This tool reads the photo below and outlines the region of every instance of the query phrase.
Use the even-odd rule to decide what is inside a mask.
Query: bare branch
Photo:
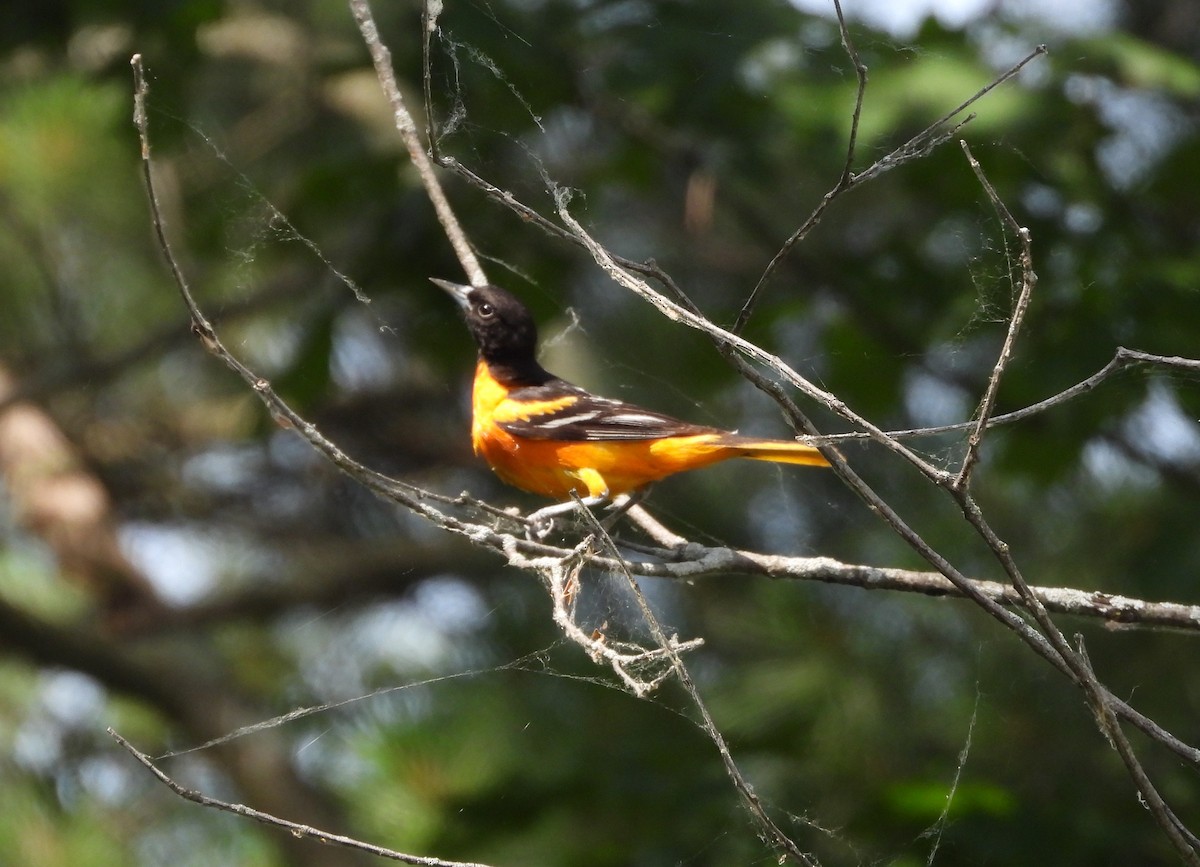
[[[631,567],[637,574],[688,581],[721,574],[757,574],[779,579],[811,581],[876,590],[887,590],[966,599],[967,595],[941,573],[843,563],[830,557],[793,557],[765,554],[740,549],[707,546],[681,539],[643,512],[629,512],[644,529],[649,517],[649,527],[680,541],[669,547],[642,547],[621,539],[623,545],[639,553],[654,556],[656,561],[631,563]],[[1200,633],[1200,605],[1147,601],[1119,595],[1068,588],[1033,587],[1032,591],[1051,612],[1102,620],[1109,628],[1165,628]],[[1006,607],[1024,607],[1023,599],[1014,588],[1005,583],[978,579],[968,579],[975,591]]]
[[[954,491],[968,521],[988,544],[1024,600],[1028,609],[1065,666],[1068,674],[1083,691],[1100,731],[1117,751],[1139,793],[1140,797],[1185,863],[1200,867],[1200,844],[1164,800],[1142,766],[1118,721],[1113,696],[1098,679],[1085,655],[1073,649],[1051,619],[1045,608],[1024,579],[1007,545],[988,524],[977,504],[965,489],[959,488]]]
[[[178,796],[201,806],[227,812],[284,830],[296,837],[367,853],[381,858],[424,867],[489,867],[476,862],[460,862],[407,854],[283,819],[241,804],[231,803],[210,797],[198,791],[181,785],[156,766],[149,756],[135,748],[131,743],[112,728],[107,728],[108,734],[156,778]]]
[[[568,556],[570,550],[533,542],[477,520],[465,520],[428,505],[431,501],[481,514],[523,530],[523,519],[464,495],[448,497],[381,475],[348,457],[274,393],[268,382],[246,367],[225,348],[192,297],[164,231],[149,160],[150,150],[144,114],[135,110],[143,156],[143,168],[154,227],[161,248],[202,344],[247,382],[272,415],[299,434],[343,472],[377,494],[414,511],[442,528],[467,537],[474,543],[509,557],[514,550],[524,556]],[[1100,594],[1094,596],[1092,607],[1098,616],[1124,623],[1147,618],[1147,622],[1191,628],[1196,613],[1187,606],[1172,607],[1162,603],[1148,603]],[[754,560],[743,552],[726,553],[727,549],[700,549],[694,562],[631,564],[638,573],[666,577],[690,577],[734,571],[769,572],[761,565],[741,566]],[[1122,348],[1108,367],[1064,393],[1077,394],[1094,387],[1117,367],[1138,363],[1159,363],[1187,370],[1200,370],[1200,362],[1183,358],[1158,356]],[[1200,751],[1191,748],[1129,706],[1118,705],[1123,716],[1187,760],[1200,766]],[[687,319],[696,316],[646,289],[670,311],[680,310],[682,320],[720,340],[727,334],[711,324]],[[960,581],[950,580],[959,591],[971,598],[987,596],[986,584],[976,584],[959,574]],[[741,350],[744,343],[748,354],[769,364],[775,357],[729,334],[729,344]],[[1089,605],[1074,597],[1061,603],[1069,613],[1089,613]],[[146,89],[144,77],[139,75],[134,107],[143,106]],[[589,562],[599,568],[616,569],[618,564],[593,554]],[[879,430],[871,435],[889,445],[893,440]],[[883,586],[874,576],[862,586]],[[1055,591],[1039,589],[1054,604]],[[919,590],[928,593],[943,592],[931,586]],[[868,569],[867,576],[874,575],[870,567],[850,567],[846,569]],[[867,501],[877,509],[883,500]],[[596,243],[586,236],[579,243]],[[616,261],[603,250],[608,263]],[[135,59],[135,73],[141,67]],[[914,589],[897,585],[893,589]]]
[[[432,107],[432,83],[431,38],[433,33],[437,28],[437,20],[443,8],[442,3],[435,0],[425,0],[422,4],[422,32],[421,36],[422,56],[422,81],[425,119],[426,123],[426,140],[429,145],[433,159],[437,160],[437,133],[435,127],[435,117]]]
[[[1010,357],[1037,279],[1033,269],[1030,232],[1019,226],[988,180],[964,141],[962,147],[977,177],[1006,226],[1017,234],[1021,243],[1020,263],[1022,275],[1021,290],[1010,317],[1005,341],[991,375],[979,409],[977,423],[969,438],[961,470],[948,487],[961,508],[964,516],[991,550],[1062,664],[1063,670],[1082,690],[1100,731],[1118,752],[1142,800],[1185,863],[1200,866],[1200,852],[1196,840],[1166,803],[1139,761],[1118,720],[1108,690],[1101,684],[1084,652],[1073,648],[1052,620],[1045,606],[1026,582],[1008,546],[991,527],[969,491],[970,473],[978,458],[979,449],[1004,369]]]
[[[868,69],[863,62],[850,36],[840,0],[833,0],[843,47],[854,66],[857,80],[855,103],[851,118],[851,125],[847,143],[845,160],[839,184],[848,184],[853,178],[852,171],[857,142],[858,132],[868,77]]]
[[[436,499],[448,504],[462,503],[462,498],[440,497],[420,488],[382,475],[354,461],[275,393],[269,381],[255,373],[227,349],[197,303],[167,237],[153,173],[147,120],[144,106],[148,89],[140,55],[134,55],[131,62],[135,79],[135,121],[141,146],[143,174],[155,235],[192,323],[191,328],[203,347],[237,374],[257,394],[280,426],[296,429],[305,439],[334,464],[374,492],[400,503],[445,528],[465,533],[470,527],[425,504],[426,499]]]
[[[395,125],[408,150],[410,158],[419,175],[444,231],[472,285],[486,284],[486,276],[444,194],[431,161],[397,83],[391,64],[391,54],[381,40],[367,0],[348,0],[350,9],[364,40],[370,51],[378,79],[392,108]],[[426,15],[425,19],[426,31],[435,24],[436,18]]]

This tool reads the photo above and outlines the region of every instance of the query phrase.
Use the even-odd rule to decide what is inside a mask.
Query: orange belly
[[[501,430],[493,429],[487,432],[476,431],[473,439],[476,453],[484,458],[501,479],[526,491],[560,500],[567,500],[573,491],[582,496],[615,496],[635,490],[649,483],[681,471],[709,465],[737,455],[738,451],[715,442],[719,436],[710,434],[661,440],[588,442],[518,439]]]

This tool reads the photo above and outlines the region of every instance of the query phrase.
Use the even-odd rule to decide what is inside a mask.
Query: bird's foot
[[[643,488],[632,493],[621,494],[611,500],[606,507],[607,514],[600,522],[605,531],[610,531],[631,508],[638,504],[645,498],[648,488]]]
[[[613,507],[625,508],[623,496],[612,502],[608,496],[590,496],[583,498],[559,503],[539,509],[526,516],[527,527],[525,536],[532,541],[543,541],[555,528],[556,518],[574,512],[578,506],[589,508],[612,503]]]

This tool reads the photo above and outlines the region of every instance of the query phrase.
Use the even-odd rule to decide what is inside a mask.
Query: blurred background
[[[169,232],[198,297],[229,346],[356,459],[427,488],[529,509],[539,502],[499,483],[470,453],[466,396],[474,351],[452,304],[426,278],[463,278],[401,148],[362,42],[344,4],[186,0],[151,4],[61,0],[6,9],[0,48],[0,863],[27,865],[351,865],[369,861],[182,802],[137,767],[104,732],[111,725],[152,754],[184,748],[291,709],[408,686],[163,763],[174,776],[211,794],[404,851],[498,864],[722,865],[771,863],[682,696],[671,686],[637,701],[557,634],[540,583],[363,491],[271,420],[245,385],[198,346],[151,234],[133,127],[129,55],[143,53],[150,78],[149,122]],[[784,829],[828,864],[943,864],[1172,864],[1172,854],[1074,689],[969,603],[735,576],[649,589],[670,629],[708,642],[691,659],[702,691],[756,789]],[[450,2],[432,39],[431,99],[445,152],[545,214],[553,212],[543,175],[577,190],[572,212],[618,254],[659,262],[716,322],[729,325],[773,254],[835,183],[843,163],[856,82],[828,2]],[[1167,355],[1200,356],[1200,8],[1192,1],[846,2],[853,38],[870,72],[855,165],[859,171],[951,109],[1041,42],[1051,53],[981,102],[963,134],[1019,222],[1031,228],[1040,283],[998,404],[1003,412],[1046,398],[1097,371],[1121,345]],[[969,419],[992,367],[1012,304],[1012,245],[955,142],[845,195],[774,276],[746,334],[883,427],[904,428]],[[1194,378],[1137,368],[1060,408],[989,435],[976,482],[979,499],[1032,583],[1199,604],[1200,384]],[[704,337],[671,324],[601,275],[584,252],[546,235],[447,174],[448,192],[492,279],[522,294],[542,324],[548,367],[588,387],[705,423],[782,437],[788,430],[770,402],[725,366]],[[914,569],[923,564],[827,473],[757,464],[722,466],[659,484],[649,506],[666,524],[696,540]],[[1115,629],[1060,617],[1065,633],[1081,633],[1102,681],[1188,742],[1200,741],[1200,652],[1195,635]],[[846,446],[849,460],[930,541],[969,575],[1001,577],[950,501],[876,447]],[[374,9],[411,105],[421,107],[420,5],[398,1]],[[1138,738],[1146,766],[1183,819],[1200,830],[1197,774]],[[628,599],[592,575],[595,623],[633,621]],[[961,457],[961,437],[913,443],[947,468]]]

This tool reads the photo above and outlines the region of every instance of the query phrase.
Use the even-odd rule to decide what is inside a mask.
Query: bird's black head
[[[537,329],[530,312],[518,298],[506,290],[490,284],[474,287],[431,278],[432,282],[449,293],[462,309],[466,323],[478,347],[480,356],[493,367],[507,369],[515,375],[536,376],[538,372],[544,373],[536,361]]]

